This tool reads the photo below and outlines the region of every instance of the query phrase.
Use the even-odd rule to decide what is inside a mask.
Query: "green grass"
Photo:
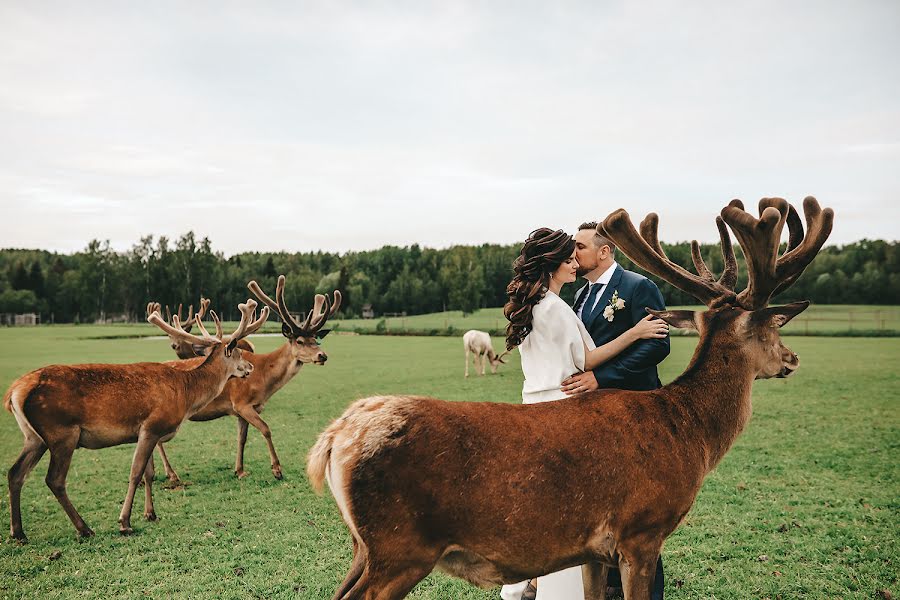
[[[796,318],[784,330],[789,335],[884,336],[900,336],[900,306],[852,305],[813,305]],[[485,308],[465,316],[459,310],[404,317],[393,317],[370,319],[336,319],[329,322],[329,326],[345,332],[401,334],[450,335],[459,335],[470,329],[489,331],[499,335],[504,331],[507,322],[502,313],[502,308]],[[59,326],[67,332],[70,327],[79,332],[75,337],[110,338],[122,338],[160,335],[160,331],[143,323],[134,324]],[[263,327],[262,332],[277,333],[281,330],[279,323],[270,320]],[[696,310],[706,310],[703,306],[671,307]],[[235,327],[237,323],[226,323],[224,328]],[[376,331],[383,321],[383,331]]]
[[[325,367],[308,366],[271,401],[265,413],[285,469],[285,481],[273,480],[261,435],[251,430],[245,462],[252,475],[240,482],[232,476],[236,431],[233,419],[187,424],[169,446],[170,456],[183,478],[194,483],[182,491],[155,489],[158,524],[141,521],[142,495],[136,500],[134,537],[119,537],[116,520],[125,489],[133,445],[76,453],[68,482],[70,496],[98,536],[82,542],[43,481],[48,462],[46,456],[28,480],[23,493],[23,516],[30,543],[22,547],[8,540],[0,544],[0,596],[14,598],[200,597],[329,598],[350,563],[350,539],[330,496],[314,496],[304,476],[304,456],[320,431],[354,399],[376,393],[424,393],[452,400],[520,401],[521,374],[517,357],[497,375],[463,379],[462,348],[459,338],[347,336],[333,335],[324,342],[331,359]],[[900,413],[897,394],[900,339],[792,337],[788,343],[802,358],[801,370],[791,379],[756,382],[754,390],[754,417],[743,436],[705,484],[688,518],[665,546],[667,599],[818,598],[873,598],[877,589],[899,592],[900,551],[895,540],[900,524]],[[0,330],[0,388],[32,368],[54,363],[168,360],[173,356],[164,339],[84,339],[107,328],[57,326]],[[497,595],[436,573],[418,585],[411,597],[421,599],[496,599]],[[21,449],[21,435],[11,414],[0,415],[0,464],[8,469]],[[663,380],[672,380],[688,363],[696,338],[675,338],[672,355],[661,366]],[[275,349],[281,338],[260,337],[255,340],[260,351]],[[9,518],[5,488],[0,513]]]

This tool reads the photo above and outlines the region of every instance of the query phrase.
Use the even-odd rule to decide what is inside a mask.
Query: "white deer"
[[[508,350],[499,355],[494,352],[489,334],[485,332],[477,330],[469,330],[464,334],[463,339],[465,351],[465,377],[469,377],[469,371],[470,353],[474,353],[474,359],[476,371],[480,368],[480,374],[485,376],[485,357],[490,364],[492,375],[496,373],[499,364],[505,364],[504,357],[509,354]]]

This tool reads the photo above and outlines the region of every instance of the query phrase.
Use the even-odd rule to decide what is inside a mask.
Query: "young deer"
[[[689,511],[706,475],[717,465],[746,425],[751,413],[751,390],[754,379],[790,376],[799,365],[798,357],[783,344],[777,330],[809,305],[807,301],[766,309],[769,299],[795,281],[818,252],[832,230],[833,214],[808,197],[804,202],[808,231],[805,238],[797,212],[782,199],[762,199],[759,220],[746,213],[740,201],[732,201],[717,220],[727,269],[717,281],[702,260],[695,241],[693,255],[699,277],[669,261],[658,242],[656,214],[647,216],[638,235],[624,209],[613,213],[602,224],[603,233],[639,265],[692,295],[710,307],[707,312],[673,311],[653,312],[676,327],[696,327],[701,337],[688,369],[672,383],[654,391],[599,390],[555,402],[528,405],[452,402],[413,396],[370,397],[356,402],[321,435],[309,454],[308,475],[317,491],[326,478],[353,539],[353,562],[334,599],[399,600],[436,567],[482,587],[519,581],[582,564],[586,600],[604,599],[607,564],[620,568],[626,600],[649,600],[660,548]],[[733,229],[748,261],[749,285],[735,294],[737,266],[725,222]],[[790,232],[787,252],[778,257],[779,239],[786,222]]]
[[[119,519],[120,533],[131,534],[130,518],[135,491],[143,473],[146,484],[145,518],[156,521],[152,498],[152,451],[157,443],[173,438],[187,414],[197,411],[220,393],[229,378],[249,376],[254,366],[244,359],[236,344],[243,337],[259,329],[269,314],[267,307],[254,322],[255,300],[239,306],[242,316],[239,326],[229,338],[223,340],[217,318],[217,337],[210,337],[198,319],[197,324],[203,336],[192,335],[167,324],[156,311],[147,319],[168,333],[196,345],[210,348],[209,354],[191,370],[179,370],[159,363],[52,365],[31,372],[14,381],[3,398],[6,409],[13,413],[25,439],[22,452],[8,473],[11,514],[11,536],[23,542],[26,538],[22,526],[19,495],[25,478],[49,448],[51,456],[46,482],[81,536],[90,536],[94,534],[73,506],[66,493],[66,479],[74,450],[79,447],[96,449],[137,442],[130,473],[128,489]]]
[[[282,333],[287,339],[286,343],[274,351],[266,354],[244,354],[244,358],[254,366],[253,372],[245,379],[230,381],[216,398],[199,410],[188,415],[190,421],[207,421],[230,415],[237,417],[238,427],[237,452],[234,471],[240,479],[248,474],[244,469],[244,453],[249,425],[253,425],[263,435],[269,451],[273,475],[279,480],[283,477],[281,464],[273,445],[270,428],[260,415],[269,399],[298,373],[303,364],[310,363],[324,365],[328,355],[321,349],[319,341],[326,336],[329,330],[322,329],[328,319],[336,313],[341,303],[341,293],[335,290],[333,305],[325,295],[317,295],[312,309],[303,323],[298,325],[287,309],[283,296],[285,280],[283,275],[278,278],[275,301],[265,294],[254,280],[248,284],[249,289],[273,311],[278,313],[283,322]],[[170,485],[176,485],[181,481],[168,460],[162,442],[159,449]],[[197,359],[165,363],[176,368],[191,368]]]
[[[466,363],[465,370],[465,377],[469,377],[469,371],[470,353],[474,354],[474,361],[476,372],[480,369],[480,375],[485,375],[485,359],[490,365],[491,373],[495,374],[499,365],[506,362],[502,359],[511,352],[506,351],[498,355],[494,352],[489,334],[478,330],[469,330],[464,334],[463,339]]]

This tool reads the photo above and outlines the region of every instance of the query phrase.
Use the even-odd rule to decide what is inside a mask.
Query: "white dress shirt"
[[[596,306],[600,298],[605,291],[605,288],[608,284],[618,266],[617,262],[613,261],[612,265],[598,277],[596,281],[592,282],[589,281],[589,285],[585,289],[583,293],[588,294],[591,290],[591,286],[600,285],[601,287],[594,300],[593,305],[589,308],[585,307],[586,302],[579,308],[578,317],[583,321],[583,315],[585,310],[587,310],[589,315]]]

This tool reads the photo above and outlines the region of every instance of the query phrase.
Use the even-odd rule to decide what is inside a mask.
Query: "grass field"
[[[900,307],[894,306],[850,305],[814,305],[792,321],[786,328],[787,333],[803,335],[895,335],[900,334]],[[388,317],[383,319],[384,330],[391,333],[414,332],[444,331],[451,327],[460,333],[473,328],[498,333],[504,330],[507,322],[500,307],[479,310],[465,317],[460,311],[453,311],[404,317]],[[333,322],[343,330],[366,332],[374,331],[382,319],[349,319]],[[705,311],[705,307],[672,307],[673,309],[687,308]]]
[[[453,400],[519,401],[521,378],[517,353],[499,375],[464,379],[461,341],[457,338],[348,336],[332,335],[324,342],[331,359],[325,367],[308,366],[270,402],[265,413],[286,472],[284,482],[272,478],[262,437],[251,429],[245,462],[252,475],[239,481],[232,475],[236,430],[233,419],[186,424],[168,449],[177,470],[193,484],[182,490],[155,489],[158,524],[141,521],[142,496],[136,500],[133,537],[119,537],[116,520],[124,494],[133,445],[76,453],[68,481],[69,495],[98,536],[82,542],[43,481],[49,459],[45,457],[26,483],[23,495],[23,521],[31,542],[22,547],[6,539],[0,546],[0,596],[11,598],[189,597],[194,598],[328,598],[350,564],[350,539],[331,497],[315,497],[303,475],[305,454],[319,432],[354,399],[376,393],[422,393]],[[754,416],[746,432],[707,481],[686,521],[665,546],[667,599],[820,598],[874,598],[879,589],[899,593],[900,552],[896,540],[900,524],[900,407],[898,403],[900,339],[793,337],[787,343],[803,358],[799,372],[788,380],[758,381],[754,389]],[[123,328],[57,327],[0,330],[0,389],[30,369],[56,362],[124,362],[172,359],[167,341],[159,339],[84,339],[100,334],[114,334]],[[412,599],[496,599],[496,594],[435,573],[415,588]],[[21,449],[21,435],[11,414],[0,414],[0,462],[6,470]],[[696,338],[674,338],[672,355],[661,366],[662,379],[671,381],[688,363]],[[259,352],[274,349],[281,338],[256,337]],[[9,519],[4,478],[0,514]]]

